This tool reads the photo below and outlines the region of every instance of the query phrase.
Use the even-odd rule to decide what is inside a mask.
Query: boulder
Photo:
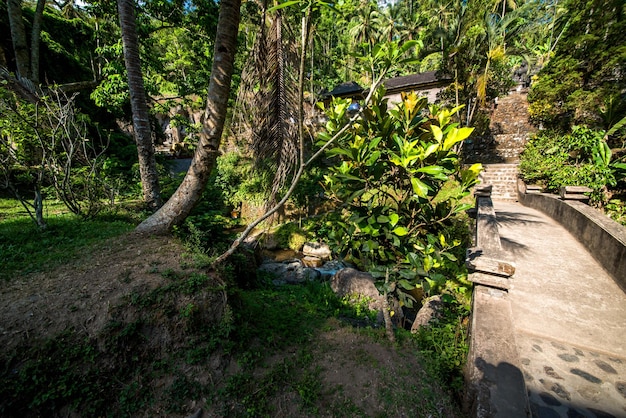
[[[332,278],[330,284],[332,290],[340,297],[357,295],[357,296],[369,298],[368,309],[378,311],[377,320],[378,324],[384,324],[383,309],[385,309],[384,297],[375,286],[375,280],[371,274],[359,271],[353,268],[343,268],[336,273]],[[403,323],[404,317],[398,300],[389,296],[388,303],[388,308],[390,312],[393,325],[399,326]]]
[[[311,256],[304,256],[301,260],[303,264],[307,267],[313,268],[317,268],[321,267],[323,263],[321,259],[317,257]]]
[[[264,271],[272,274],[275,278],[272,282],[277,285],[286,284],[299,284],[305,282],[320,279],[321,273],[312,268],[305,267],[300,260],[290,260],[281,263],[271,262],[263,263],[259,268],[260,271]]]
[[[375,279],[368,273],[359,271],[353,268],[345,268],[338,271],[332,278],[330,284],[332,290],[340,297],[355,295],[355,294],[370,299],[369,305],[369,309],[382,311],[383,307],[383,297],[379,292],[375,285]]]
[[[302,253],[306,256],[310,256],[319,258],[324,261],[330,260],[332,253],[328,245],[324,243],[305,243],[302,249]]]
[[[442,299],[440,295],[436,295],[425,300],[421,308],[418,312],[414,321],[411,328],[411,333],[416,333],[422,327],[429,325],[432,320],[440,318],[443,307],[443,303]]]

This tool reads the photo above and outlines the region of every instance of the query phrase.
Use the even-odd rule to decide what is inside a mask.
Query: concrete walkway
[[[511,306],[515,341],[527,389],[533,417],[550,418],[566,418],[583,417],[596,418],[613,417],[626,418],[626,295],[578,241],[560,225],[542,213],[516,203],[496,202],[494,203],[503,248],[517,267],[508,296]]]

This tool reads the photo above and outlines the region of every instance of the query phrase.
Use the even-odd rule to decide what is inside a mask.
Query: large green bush
[[[470,135],[472,128],[460,128],[451,118],[458,109],[449,110],[427,105],[427,100],[413,93],[406,95],[396,109],[389,109],[382,89],[375,94],[371,104],[365,109],[363,117],[340,139],[339,145],[329,151],[329,156],[336,157],[337,162],[324,179],[327,194],[339,205],[332,220],[327,223],[330,237],[337,251],[360,267],[387,279],[380,287],[385,292],[392,293],[401,288],[407,290],[423,288],[426,294],[439,293],[451,287],[460,292],[467,291],[463,263],[462,235],[455,227],[458,217],[473,204],[466,199],[477,180],[480,164],[463,171],[455,147]],[[349,102],[337,101],[327,112],[329,119],[326,134],[321,135],[322,140],[338,131],[342,125]],[[412,304],[403,292],[397,292],[405,304]]]
[[[617,185],[615,164],[610,164],[611,152],[604,139],[604,131],[593,130],[583,126],[574,126],[569,134],[561,134],[556,131],[542,131],[530,140],[521,156],[520,171],[524,180],[528,183],[540,184],[545,187],[547,191],[556,192],[563,186],[586,186],[592,188],[591,199],[593,204],[604,205],[608,199],[607,188]]]

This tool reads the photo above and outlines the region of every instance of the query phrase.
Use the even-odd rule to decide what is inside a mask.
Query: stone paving
[[[515,339],[533,418],[602,418],[607,417],[626,418],[626,296],[613,280],[587,252],[584,247],[560,225],[542,213],[518,204],[494,201],[503,248],[517,267],[508,296],[511,304]]]

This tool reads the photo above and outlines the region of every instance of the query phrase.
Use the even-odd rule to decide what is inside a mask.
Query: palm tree
[[[352,20],[357,21],[356,25],[349,29],[350,36],[355,40],[357,44],[367,44],[371,48],[376,43],[379,38],[380,18],[380,13],[375,2],[367,0],[362,0],[352,17]]]
[[[155,211],[161,205],[161,201],[154,147],[153,143],[146,98],[141,69],[134,5],[134,0],[118,0],[118,8],[128,83],[132,112],[135,141],[137,146],[141,181],[143,190],[143,198],[148,207]]]
[[[380,25],[379,29],[380,33],[380,41],[393,41],[396,36],[398,36],[402,29],[401,8],[399,5],[393,5],[384,9],[382,13],[380,13],[378,21]]]
[[[203,118],[203,128],[194,155],[191,165],[182,183],[168,201],[155,213],[139,225],[136,230],[140,232],[165,233],[174,225],[178,225],[184,221],[200,198],[216,162],[227,112],[231,80],[233,72],[240,15],[241,0],[221,0],[220,5],[220,12],[218,21],[213,62],[207,97],[207,102]]]
[[[20,78],[39,83],[39,55],[41,31],[41,27],[46,0],[37,0],[31,30],[31,40],[30,51],[27,43],[27,39],[22,12],[22,0],[7,0],[7,8],[12,42],[15,56],[17,73]]]
[[[427,21],[422,12],[417,12],[411,13],[408,8],[403,8],[400,17],[401,21],[400,30],[400,38],[404,41],[409,40],[413,40],[417,39],[427,23]]]
[[[22,4],[20,0],[7,0],[7,7],[12,41],[15,57],[18,76],[22,78],[28,78],[30,74],[30,67],[28,46],[26,38],[26,34],[22,14]]]
[[[40,46],[41,28],[46,0],[38,0],[37,3],[32,25],[31,36],[30,65],[30,79],[37,84],[39,81]]]

